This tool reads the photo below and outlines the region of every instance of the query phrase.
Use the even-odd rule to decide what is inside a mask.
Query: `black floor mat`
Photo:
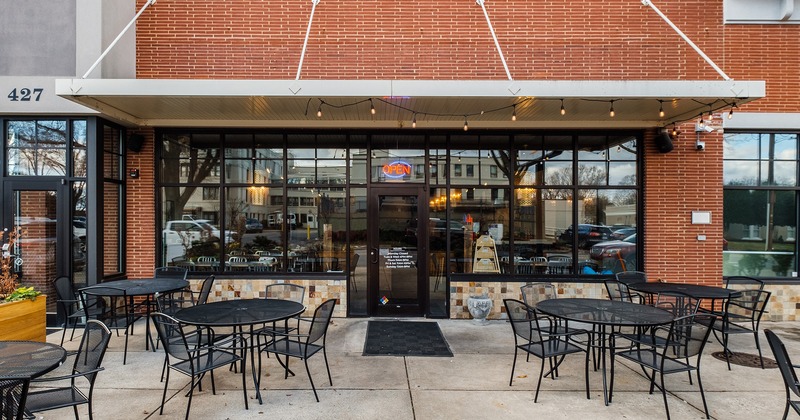
[[[437,322],[391,321],[369,321],[367,331],[363,355],[423,356],[435,356],[452,357],[453,355],[439,327]]]

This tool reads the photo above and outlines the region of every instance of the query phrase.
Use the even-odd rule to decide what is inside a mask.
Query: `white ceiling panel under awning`
[[[471,128],[639,128],[659,127],[696,118],[700,113],[727,112],[730,108],[766,96],[765,81],[588,81],[478,81],[390,80],[183,80],[161,79],[57,79],[56,94],[102,113],[108,118],[130,126],[175,127],[266,127],[299,128],[410,128],[414,119],[418,128],[462,128],[466,120]],[[609,116],[612,107],[615,115]]]

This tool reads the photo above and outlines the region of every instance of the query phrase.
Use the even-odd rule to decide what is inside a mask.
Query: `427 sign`
[[[11,102],[15,102],[19,101],[26,102],[34,101],[37,102],[39,101],[44,90],[43,88],[30,88],[24,87],[22,88],[13,88],[7,96]]]

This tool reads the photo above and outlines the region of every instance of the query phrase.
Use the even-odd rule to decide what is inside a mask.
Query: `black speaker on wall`
[[[133,134],[128,138],[126,146],[128,150],[138,153],[141,149],[143,145],[145,139],[143,135],[137,134]]]
[[[668,131],[664,130],[656,135],[655,139],[655,143],[657,147],[659,152],[664,153],[671,152],[674,148],[673,142],[671,137]]]

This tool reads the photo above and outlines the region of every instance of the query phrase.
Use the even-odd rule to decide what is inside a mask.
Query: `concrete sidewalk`
[[[601,372],[590,371],[591,400],[585,398],[582,356],[567,357],[556,380],[544,378],[537,404],[533,400],[540,365],[538,359],[518,360],[513,386],[508,385],[514,349],[511,327],[506,321],[493,321],[480,325],[468,320],[424,320],[439,323],[455,357],[416,357],[362,356],[368,319],[334,318],[328,333],[328,354],[334,386],[329,386],[321,353],[309,361],[320,399],[317,404],[300,361],[292,360],[297,376],[284,379],[282,370],[274,358],[261,357],[267,370],[262,376],[263,405],[259,405],[252,389],[252,379],[248,371],[249,410],[245,410],[240,374],[224,369],[215,371],[216,395],[212,395],[209,378],[204,379],[202,392],[195,391],[190,416],[194,419],[427,419],[639,419],[666,418],[661,393],[647,394],[649,384],[639,369],[617,364],[613,401],[608,407],[603,404]],[[164,356],[163,351],[144,352],[144,325],[137,325],[136,334],[131,337],[127,365],[122,365],[124,337],[113,336],[93,397],[95,419],[176,419],[185,416],[189,378],[174,372],[171,377],[163,417],[158,414],[164,385],[159,380]],[[704,352],[701,365],[702,379],[712,419],[780,419],[786,398],[779,370],[736,366],[729,372],[725,363],[710,355],[722,348],[713,339]],[[697,380],[691,386],[685,373],[666,376],[670,412],[673,419],[702,419],[704,415]],[[761,329],[772,328],[783,338],[791,355],[800,363],[800,326],[796,323],[765,323]],[[738,351],[757,354],[752,336],[732,337],[732,347]],[[36,413],[42,419],[73,418],[72,408]],[[772,354],[762,333],[761,340],[764,355],[772,359]],[[64,345],[69,349],[78,347],[78,337]],[[49,341],[59,343],[60,333],[47,336]],[[82,418],[87,418],[87,407],[79,408]]]

